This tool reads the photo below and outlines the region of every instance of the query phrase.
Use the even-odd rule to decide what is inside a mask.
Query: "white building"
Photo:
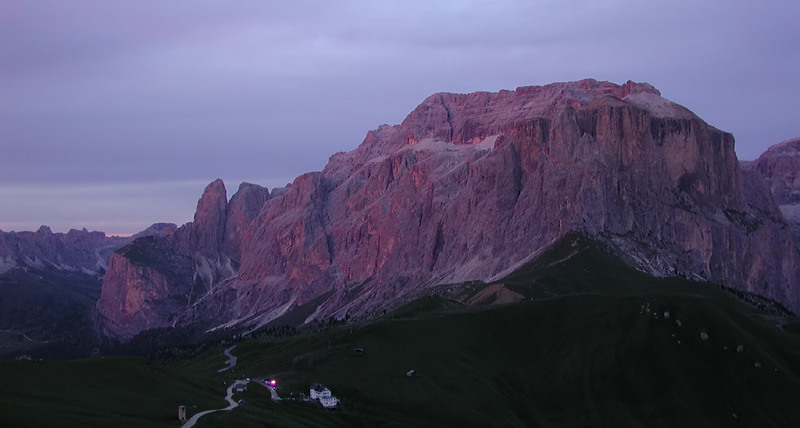
[[[331,397],[332,395],[330,389],[319,383],[315,383],[311,385],[310,392],[310,397],[313,401],[315,399]]]
[[[319,402],[326,408],[335,408],[339,402],[338,398],[331,396],[327,396],[329,397],[321,397],[319,398]]]
[[[339,401],[335,396],[332,396],[331,390],[323,385],[318,383],[311,384],[310,393],[310,398],[313,400],[319,400],[320,404],[327,408],[334,408],[338,405]]]

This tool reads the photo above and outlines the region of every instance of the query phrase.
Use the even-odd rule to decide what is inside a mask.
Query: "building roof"
[[[321,391],[325,389],[327,389],[324,385],[315,382],[315,383],[312,384],[311,387],[312,390]]]

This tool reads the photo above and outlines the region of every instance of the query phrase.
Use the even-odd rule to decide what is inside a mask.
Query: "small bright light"
[[[277,382],[275,381],[277,380],[272,379],[274,380],[270,380],[269,383],[271,386],[275,386]]]

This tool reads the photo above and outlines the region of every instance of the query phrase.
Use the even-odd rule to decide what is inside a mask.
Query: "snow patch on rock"
[[[640,92],[638,93],[632,93],[622,99],[623,100],[646,110],[656,117],[661,118],[690,119],[693,115],[689,110],[676,104],[671,101],[653,93]]]

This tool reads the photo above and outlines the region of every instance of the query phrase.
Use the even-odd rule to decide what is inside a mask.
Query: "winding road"
[[[224,355],[228,357],[226,364],[228,364],[228,366],[217,371],[219,372],[223,372],[230,369],[236,365],[237,361],[237,357],[233,356],[231,352],[236,346],[235,344],[224,351]]]
[[[236,386],[242,384],[247,384],[250,380],[235,380],[227,389],[227,394],[224,400],[228,401],[229,406],[220,409],[216,409],[200,412],[194,415],[182,425],[182,428],[191,428],[196,424],[200,417],[214,412],[223,411],[229,411],[239,406],[239,404],[232,399],[233,391]],[[219,372],[223,372],[235,366],[238,358],[231,354],[231,352],[236,346],[235,344],[224,351],[224,355],[229,358],[226,362],[227,366],[217,371]]]
[[[227,388],[227,394],[225,399],[230,404],[227,407],[220,409],[209,410],[197,413],[190,418],[181,428],[191,428],[196,424],[200,417],[214,412],[223,411],[229,411],[239,406],[239,404],[232,399],[233,391],[236,386],[240,384],[247,384],[248,382],[244,380],[237,380]]]
[[[225,408],[202,411],[194,415],[182,425],[182,428],[192,428],[201,417],[214,412],[225,411],[229,411],[239,406],[239,403],[233,400],[233,392],[237,385],[246,384],[250,382],[249,378],[245,380],[235,380],[227,389],[227,394],[224,399],[230,404]],[[224,355],[229,358],[226,362],[227,366],[217,371],[219,372],[223,372],[232,368],[237,365],[237,357],[231,354],[231,352],[237,345],[233,345],[225,350]],[[283,399],[278,394],[276,388],[263,382],[255,382],[261,384],[270,390],[271,399],[274,401],[279,401]]]

